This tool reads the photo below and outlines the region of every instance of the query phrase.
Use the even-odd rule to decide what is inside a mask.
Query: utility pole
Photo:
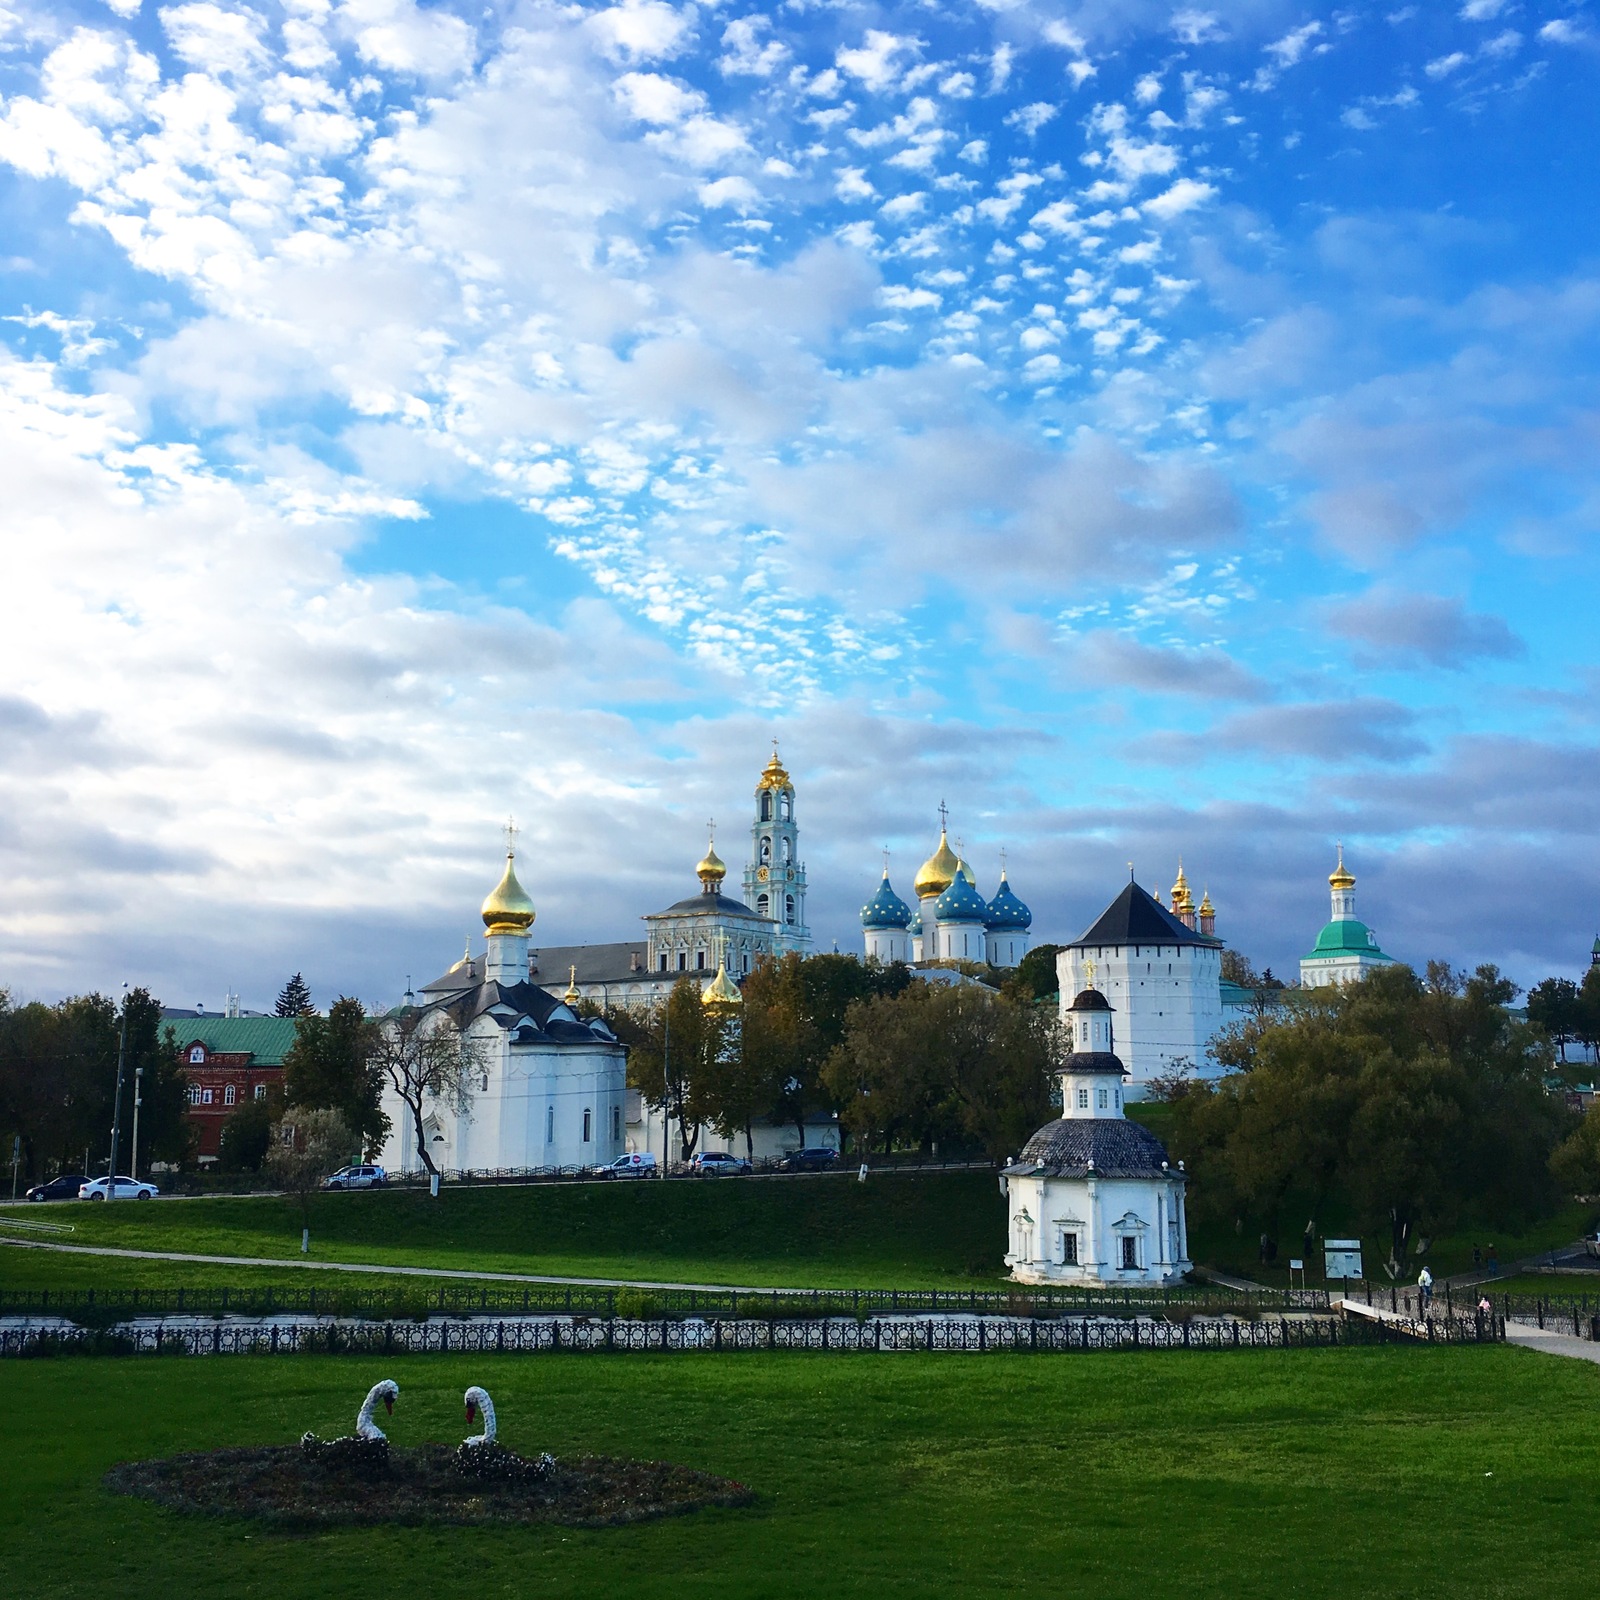
[[[111,1138],[110,1169],[107,1176],[106,1199],[108,1203],[114,1199],[120,1141],[121,1096],[125,1064],[127,1013],[129,985],[125,981],[122,986],[122,1011],[120,1027],[116,1082],[114,1096],[114,1116]]]
[[[670,1038],[670,1005],[671,993],[669,989],[667,1005],[664,1009],[663,1056],[663,1149],[661,1169],[661,1177],[664,1181],[667,1177],[670,1152],[670,1106],[671,1094],[669,1064]]]

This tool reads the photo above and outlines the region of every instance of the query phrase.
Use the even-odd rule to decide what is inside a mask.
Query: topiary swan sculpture
[[[368,1393],[359,1411],[355,1434],[322,1441],[308,1430],[301,1438],[302,1452],[308,1460],[324,1467],[370,1471],[381,1471],[388,1466],[388,1440],[373,1418],[380,1402],[390,1415],[399,1393],[398,1385],[392,1380],[385,1379],[374,1385]]]
[[[465,1439],[455,1453],[455,1468],[466,1476],[512,1482],[532,1482],[548,1477],[555,1467],[555,1459],[546,1453],[534,1461],[525,1460],[498,1443],[496,1435],[496,1416],[492,1400],[481,1386],[472,1386],[465,1391],[464,1398],[469,1425],[480,1412],[483,1420],[483,1432]]]

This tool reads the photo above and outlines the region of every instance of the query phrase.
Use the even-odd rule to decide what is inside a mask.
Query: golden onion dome
[[[1335,870],[1330,875],[1328,880],[1331,888],[1338,890],[1347,890],[1354,887],[1356,881],[1354,876],[1348,870],[1343,862],[1342,843],[1338,846],[1338,860]]]
[[[1203,916],[1215,916],[1215,908],[1210,899],[1208,889],[1205,889],[1199,908],[1199,914]]]
[[[572,964],[569,968],[569,984],[563,996],[564,1002],[570,1007],[576,1007],[581,1000],[581,996],[577,988],[575,979],[576,967]]]
[[[935,898],[949,888],[961,867],[961,861],[950,849],[945,831],[942,828],[938,848],[923,864],[915,877],[913,886],[917,899]]]
[[[1185,912],[1193,910],[1193,900],[1181,862],[1171,894],[1172,908],[1175,912]]]
[[[774,742],[773,753],[758,779],[757,794],[764,790],[781,790],[792,786],[790,776],[780,761],[776,740]]]
[[[500,882],[481,904],[481,915],[490,935],[526,934],[535,920],[536,914],[533,903],[517,879],[514,867],[514,850],[507,850],[505,870]]]
[[[724,962],[720,961],[715,977],[702,993],[702,1004],[707,1007],[737,1007],[743,1004],[741,992],[728,976]]]
[[[721,884],[726,876],[726,865],[718,856],[713,846],[708,844],[707,852],[697,865],[695,870],[703,886],[709,890]]]

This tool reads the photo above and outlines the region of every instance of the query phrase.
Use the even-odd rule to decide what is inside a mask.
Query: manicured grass
[[[1409,1596],[1572,1596],[1600,1566],[1600,1521],[1593,1516],[1600,1368],[1509,1348],[1384,1347],[1307,1352],[1031,1357],[689,1357],[68,1359],[6,1363],[0,1422],[0,1531],[5,1593],[14,1600],[215,1596],[308,1600],[393,1591],[444,1597],[658,1595],[664,1592],[775,1595],[1079,1594],[1087,1597],[1347,1595],[1353,1583]],[[191,1519],[103,1492],[99,1478],[115,1461],[344,1431],[369,1383],[386,1374],[403,1392],[388,1429],[396,1445],[461,1437],[463,1386],[485,1383],[513,1448],[663,1457],[743,1479],[760,1495],[755,1508],[612,1530],[391,1528],[286,1536],[243,1521]]]
[[[773,1180],[447,1188],[437,1201],[412,1190],[317,1196],[312,1209],[313,1253],[318,1260],[757,1286],[852,1287],[939,1287],[1003,1278],[1005,1208],[992,1172],[960,1171],[874,1176],[864,1185],[842,1176]],[[74,1224],[69,1243],[286,1259],[299,1255],[300,1215],[297,1203],[276,1196],[23,1208],[18,1215]],[[43,1286],[46,1253],[0,1249],[0,1282]],[[187,1283],[195,1268],[181,1263],[152,1263],[143,1284]]]

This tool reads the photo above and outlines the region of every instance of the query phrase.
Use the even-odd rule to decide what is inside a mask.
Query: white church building
[[[1382,951],[1371,928],[1357,918],[1355,911],[1355,877],[1344,865],[1342,843],[1338,847],[1338,862],[1328,880],[1331,898],[1331,918],[1321,931],[1314,947],[1300,962],[1301,984],[1306,987],[1357,982],[1377,968],[1393,964],[1394,959]]]
[[[559,999],[529,979],[529,940],[536,909],[516,876],[514,849],[508,846],[503,877],[480,908],[487,932],[485,955],[465,958],[414,996],[424,1028],[453,1030],[473,1043],[478,1064],[459,1106],[444,1098],[424,1105],[423,1134],[433,1165],[441,1171],[594,1165],[612,1160],[625,1149],[625,1049],[602,1018],[580,1019],[573,996]],[[392,1122],[381,1160],[394,1171],[422,1171],[412,1113],[390,1086],[381,1104]]]
[[[1037,1131],[1002,1175],[1009,1209],[1009,1247],[1004,1260],[1016,1281],[1033,1284],[1068,1284],[1092,1287],[1157,1286],[1178,1282],[1193,1267],[1188,1255],[1183,1171],[1172,1167],[1158,1138],[1124,1113],[1124,1065],[1114,1052],[1116,1014],[1108,998],[1093,986],[1093,971],[1064,1013],[1071,1049],[1061,1070],[1062,1116]]]

